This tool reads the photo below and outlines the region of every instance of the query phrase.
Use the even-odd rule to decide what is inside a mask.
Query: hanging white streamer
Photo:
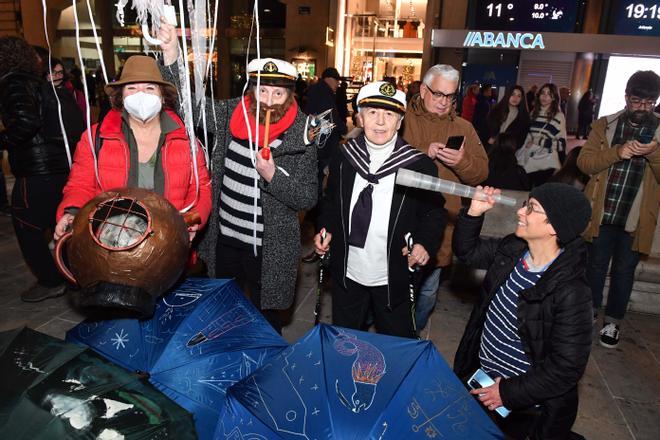
[[[83,60],[82,55],[80,39],[80,30],[76,0],[72,0],[74,16],[77,51],[83,77],[82,79],[86,100],[89,95],[87,85]],[[101,185],[98,170],[98,160],[97,160],[94,142],[91,133],[91,110],[89,105],[86,105],[86,114],[87,128],[86,132],[88,137],[89,146],[92,153],[96,181],[101,188]]]
[[[246,53],[246,64],[245,68],[246,76],[246,81],[243,88],[241,103],[242,110],[248,133],[248,143],[251,153],[251,161],[256,170],[256,154],[258,154],[260,103],[260,74],[256,74],[256,84],[254,96],[256,102],[255,127],[255,132],[256,142],[253,142],[251,126],[245,104],[244,97],[250,82],[248,67],[249,63],[249,55],[252,37],[254,28],[256,27],[256,37],[255,42],[257,53],[257,59],[261,59],[260,46],[260,27],[258,7],[258,0],[255,0],[251,24]],[[258,175],[255,175],[253,188],[255,196],[253,206],[253,252],[256,258],[257,254],[256,238],[257,230],[257,210],[258,206],[256,194],[259,190],[258,185]]]
[[[90,0],[86,0],[87,8],[91,24],[98,56],[100,61],[104,82],[107,85],[109,81],[102,51],[97,33],[96,26],[93,14],[90,3]],[[89,98],[90,97],[86,95],[87,102],[90,102]],[[92,127],[89,123],[87,127]],[[121,0],[124,1],[129,1],[127,0]],[[122,24],[123,27],[123,21]]]
[[[55,87],[54,82],[50,81],[52,89],[56,99],[58,108],[58,115],[61,132],[63,137],[68,164],[70,169],[72,164],[72,160],[70,148],[63,120],[61,103]],[[43,16],[44,30],[49,53],[48,58],[48,68],[51,78],[53,74],[51,64],[51,47],[48,34],[47,19],[47,11],[46,0],[42,0]]]

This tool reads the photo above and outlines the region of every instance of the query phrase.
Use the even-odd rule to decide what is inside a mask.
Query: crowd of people
[[[0,37],[0,107],[4,127],[0,133],[0,147],[7,150],[15,181],[10,210],[21,251],[38,282],[20,296],[25,301],[40,301],[64,294],[67,287],[53,264],[48,241],[61,239],[81,207],[102,191],[123,186],[144,188],[162,195],[180,212],[192,208],[201,220],[189,226],[191,248],[197,249],[210,278],[234,278],[269,323],[281,333],[282,312],[293,305],[301,250],[300,211],[306,211],[315,228],[314,253],[303,258],[311,263],[324,256],[332,276],[332,323],[363,330],[373,323],[377,332],[415,339],[435,306],[441,277],[450,270],[454,257],[471,267],[488,270],[456,354],[454,371],[465,382],[480,369],[496,383],[471,391],[502,429],[513,438],[581,438],[570,431],[578,409],[578,383],[586,367],[592,343],[592,329],[602,303],[605,278],[612,261],[609,295],[599,342],[606,347],[616,347],[639,257],[650,252],[659,207],[660,157],[660,118],[653,110],[660,95],[660,77],[652,71],[634,73],[625,90],[626,108],[592,123],[594,94],[585,95],[585,115],[578,134],[588,136],[584,147],[567,152],[566,123],[557,86],[547,83],[532,92],[515,85],[493,106],[491,86],[470,85],[462,102],[462,117],[456,112],[461,74],[449,65],[434,65],[420,78],[418,93],[399,90],[395,81],[374,81],[363,86],[355,96],[354,121],[359,130],[347,137],[348,114],[343,79],[335,68],[327,68],[317,83],[306,88],[292,63],[276,58],[253,59],[246,68],[250,84],[245,96],[213,102],[204,109],[214,140],[208,165],[200,146],[189,138],[178,111],[177,90],[181,82],[176,64],[179,53],[175,28],[163,22],[158,37],[162,42],[162,62],[146,56],[130,56],[116,81],[105,85],[109,108],[101,121],[87,128],[82,116],[87,104],[67,84],[62,63],[54,57],[48,70],[45,59],[21,38]],[[482,224],[501,189],[531,190],[527,201],[516,213],[516,230],[501,239],[480,238]],[[469,202],[458,197],[395,184],[396,172],[403,170],[477,187],[477,196]],[[333,132],[320,149],[307,116],[328,113]],[[505,419],[493,413],[502,406],[513,412]],[[54,105],[66,107],[60,120]]]

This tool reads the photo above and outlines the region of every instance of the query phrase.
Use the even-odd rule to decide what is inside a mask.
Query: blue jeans
[[[610,260],[612,261],[610,284],[607,304],[605,312],[606,322],[608,317],[617,321],[622,319],[626,311],[634,280],[635,269],[639,261],[640,254],[632,249],[633,237],[620,226],[600,225],[599,237],[595,237],[589,248],[589,261],[587,274],[592,292],[594,309],[600,308],[603,300],[603,290]]]
[[[437,267],[425,273],[416,302],[416,306],[415,319],[417,330],[420,331],[426,326],[428,319],[434,308],[436,303],[437,295],[442,268],[441,267]]]

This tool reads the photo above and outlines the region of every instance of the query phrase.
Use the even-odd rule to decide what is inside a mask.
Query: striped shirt
[[[519,292],[534,286],[544,272],[545,268],[540,272],[531,272],[526,268],[522,257],[507,279],[499,288],[488,308],[480,345],[479,357],[481,366],[485,371],[495,377],[502,377],[507,378],[520,375],[529,370],[531,364],[523,349],[521,340],[518,331],[518,322],[517,313]]]
[[[256,243],[259,248],[262,244],[263,228],[262,207],[259,188],[254,182],[260,178],[251,160],[253,154],[250,149],[248,140],[232,138],[225,157],[225,169],[222,181],[219,206],[220,240],[225,243],[240,247],[251,247]],[[276,139],[269,146],[274,149],[280,144],[282,140]],[[256,225],[253,219],[256,211]],[[256,229],[256,242],[254,232]]]
[[[542,110],[537,117],[531,120],[528,134],[525,140],[525,144],[531,143],[546,148],[551,151],[564,151],[566,144],[566,123],[564,114],[559,112],[549,121]]]

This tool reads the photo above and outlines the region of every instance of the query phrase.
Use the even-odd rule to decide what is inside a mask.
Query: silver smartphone
[[[495,382],[490,376],[480,368],[468,379],[468,385],[471,389],[475,389],[484,388],[493,385]],[[510,414],[510,410],[509,410],[503,406],[498,407],[494,410],[502,417],[506,417]]]

